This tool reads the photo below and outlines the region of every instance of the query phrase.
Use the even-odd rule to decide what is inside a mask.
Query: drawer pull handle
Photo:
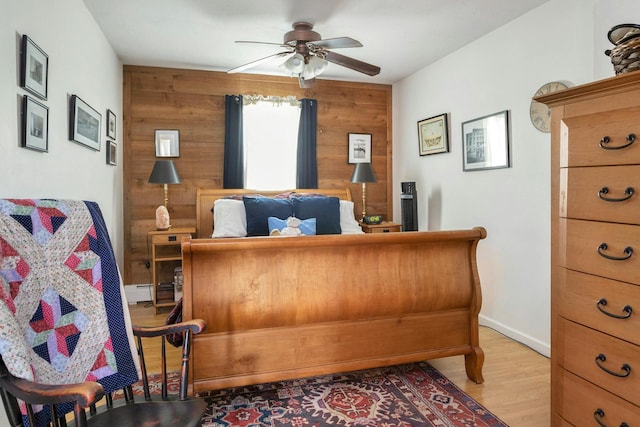
[[[633,187],[628,187],[624,192],[625,196],[620,198],[614,198],[606,197],[605,195],[609,193],[609,189],[608,187],[604,187],[598,191],[598,197],[604,201],[611,202],[620,202],[625,201],[629,199],[633,196],[634,192],[635,191]]]
[[[600,427],[608,427],[599,419],[604,418],[605,414],[603,410],[599,407],[594,413],[594,418]],[[622,422],[619,427],[629,427],[629,426],[626,422]]]
[[[599,311],[608,316],[618,319],[625,319],[630,318],[632,312],[632,308],[630,305],[626,305],[621,309],[625,314],[621,315],[612,313],[607,311],[602,308],[607,305],[607,301],[605,298],[601,298],[596,304]]]
[[[631,247],[626,247],[624,250],[624,254],[625,252],[626,256],[619,257],[608,255],[602,251],[606,251],[608,249],[608,245],[606,243],[602,243],[598,246],[597,250],[599,254],[600,255],[605,258],[612,260],[619,261],[623,261],[629,259],[633,254],[633,248]]]
[[[615,150],[622,149],[628,147],[634,143],[636,139],[636,138],[635,134],[629,134],[626,138],[627,143],[623,145],[617,146],[609,146],[607,145],[611,140],[609,136],[605,136],[601,139],[599,144],[602,149],[609,150]]]
[[[595,362],[599,368],[609,374],[620,378],[624,378],[629,376],[631,372],[631,367],[626,363],[622,365],[620,369],[624,372],[620,373],[612,371],[603,366],[601,363],[606,361],[606,357],[604,354],[600,354],[595,358]]]

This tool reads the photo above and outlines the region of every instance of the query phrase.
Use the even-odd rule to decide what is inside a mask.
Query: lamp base
[[[156,209],[156,224],[157,230],[163,230],[161,231],[167,230],[171,228],[170,221],[170,217],[167,209],[163,204]]]

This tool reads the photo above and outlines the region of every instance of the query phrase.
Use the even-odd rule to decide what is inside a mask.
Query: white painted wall
[[[544,82],[560,80],[576,85],[615,75],[609,59],[603,52],[611,46],[606,36],[609,29],[615,24],[640,22],[640,4],[635,0],[551,0],[545,4],[400,82],[393,86],[394,190],[394,218],[400,218],[400,182],[415,181],[418,193],[420,230],[456,229],[480,225],[487,228],[488,237],[480,243],[478,257],[483,293],[482,323],[492,327],[546,355],[550,354],[550,235],[550,136],[536,130],[530,123],[529,106],[531,97]],[[509,169],[462,172],[461,122],[501,111],[510,110],[512,165]],[[418,152],[417,121],[442,113],[450,113],[450,153],[419,157]]]
[[[105,148],[106,132],[106,109],[112,109],[118,118],[116,141],[122,141],[122,65],[101,31],[81,0],[0,0],[0,78],[0,197],[38,197],[84,199],[99,202],[120,264],[123,259],[122,147],[119,143],[117,167],[107,165]],[[41,153],[20,147],[20,114],[23,95],[27,93],[19,85],[19,53],[20,37],[25,33],[49,55],[49,81],[48,100],[43,102],[49,109],[49,153]],[[103,115],[101,150],[96,152],[68,140],[68,97],[74,93]],[[9,425],[2,407],[0,413],[0,425]]]
[[[123,257],[122,125],[122,65],[97,24],[81,0],[58,0],[54,2],[41,0],[0,0],[0,67],[0,164],[0,197],[67,198],[91,200],[99,203],[106,221],[118,261],[122,263]],[[49,82],[48,99],[41,102],[49,107],[49,153],[41,153],[20,147],[20,116],[22,97],[28,93],[19,86],[19,53],[20,37],[25,33],[49,55]],[[68,99],[74,93],[102,114],[101,151],[95,151],[68,140]],[[106,109],[114,111],[117,117],[118,166],[106,165]]]

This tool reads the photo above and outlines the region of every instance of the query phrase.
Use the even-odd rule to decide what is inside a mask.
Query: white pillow
[[[360,234],[364,233],[358,222],[355,220],[354,213],[354,204],[352,201],[340,200],[340,223],[342,234]]]
[[[247,234],[247,226],[245,206],[242,200],[226,199],[219,199],[214,202],[213,224],[214,228],[212,238],[225,237],[245,237]]]

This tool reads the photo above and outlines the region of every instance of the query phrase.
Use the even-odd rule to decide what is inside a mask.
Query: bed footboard
[[[481,292],[476,260],[477,241],[486,237],[486,231],[479,227],[470,230],[379,234],[215,239],[186,239],[182,242],[184,285],[183,319],[202,318],[208,323],[207,331],[193,339],[192,376],[194,390],[198,391],[369,368],[455,355],[465,355],[466,371],[471,380],[481,384],[484,356],[478,339],[478,316],[481,306]]]

